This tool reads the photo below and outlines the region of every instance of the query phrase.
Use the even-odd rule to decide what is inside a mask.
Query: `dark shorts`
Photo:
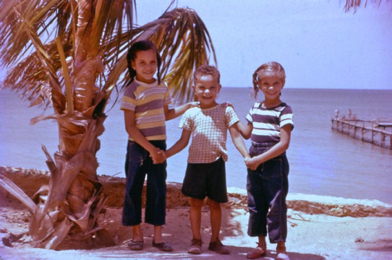
[[[206,196],[210,199],[215,201],[219,203],[224,203],[228,201],[227,196],[226,180],[225,163],[223,159],[219,158],[218,160],[212,163],[202,164],[194,164],[188,163],[185,176],[183,183],[182,189],[182,193],[186,196],[197,199],[204,199]]]

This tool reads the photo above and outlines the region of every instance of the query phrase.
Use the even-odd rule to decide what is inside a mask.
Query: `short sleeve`
[[[189,111],[188,109],[183,115],[180,122],[179,127],[180,128],[184,130],[192,131],[193,125]]]
[[[120,109],[123,110],[128,110],[135,111],[136,105],[136,97],[134,92],[136,88],[135,89],[135,84],[131,84],[125,89],[124,94],[121,101],[120,105]]]
[[[235,112],[233,108],[229,106],[227,106],[225,110],[226,126],[228,128],[229,128],[233,125],[239,121],[239,119]]]
[[[252,124],[253,122],[253,116],[252,118],[253,114],[253,106],[249,111],[247,115],[246,116],[246,120],[249,121],[247,122]]]
[[[280,127],[282,128],[284,126],[289,124],[293,126],[291,127],[294,128],[293,116],[293,112],[291,107],[289,105],[282,110],[280,117]]]
[[[172,103],[172,102],[168,86],[165,84],[166,88],[166,92],[164,98],[164,105],[168,105]]]

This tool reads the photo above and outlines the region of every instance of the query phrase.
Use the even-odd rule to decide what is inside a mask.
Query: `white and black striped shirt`
[[[277,143],[280,141],[280,130],[284,125],[291,124],[294,128],[293,117],[293,113],[291,107],[284,103],[272,108],[266,108],[262,106],[262,102],[256,102],[250,110],[245,119],[254,126],[251,135],[251,141],[258,143],[270,142]]]

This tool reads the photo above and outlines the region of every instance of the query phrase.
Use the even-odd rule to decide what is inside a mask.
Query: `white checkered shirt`
[[[191,144],[189,148],[188,163],[210,163],[216,161],[221,157],[227,162],[228,156],[226,147],[227,133],[227,129],[239,121],[238,117],[232,107],[230,107],[225,104],[221,104],[209,109],[202,109],[195,107],[187,110],[181,120],[179,127],[183,129],[191,131],[192,139]]]

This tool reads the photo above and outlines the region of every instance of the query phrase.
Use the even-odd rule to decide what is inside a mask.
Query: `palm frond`
[[[51,100],[54,108],[57,113],[61,113],[64,109],[65,105],[64,101],[64,97],[61,92],[61,88],[56,71],[56,70],[52,64],[50,57],[46,51],[44,45],[41,41],[34,28],[32,28],[32,24],[28,23],[28,21],[22,16],[18,18],[22,21],[23,26],[20,28],[21,32],[26,33],[28,38],[36,49],[36,55],[37,59],[42,65],[43,70],[45,74],[47,83],[48,81],[51,88]]]
[[[126,75],[123,79],[119,78],[127,67],[127,62],[125,58],[128,46],[128,42],[132,43],[142,39],[148,39],[152,41],[157,45],[162,57],[162,68],[161,73],[163,78],[167,81],[172,94],[173,99],[180,102],[184,101],[188,101],[192,99],[191,87],[192,81],[192,73],[197,67],[203,64],[208,64],[211,55],[215,64],[217,64],[214,47],[207,29],[202,21],[195,11],[191,9],[176,8],[171,11],[166,12],[159,18],[147,24],[133,29],[130,33],[123,34],[120,51],[122,54],[117,63],[110,66],[111,70],[108,74],[108,80],[103,87],[104,91],[114,90],[117,85],[124,87],[129,78]],[[114,52],[108,52],[105,59],[107,66],[113,60]],[[107,49],[111,49],[109,46],[115,43],[109,41]]]
[[[36,31],[36,33],[45,43],[45,38],[48,38],[47,29],[54,21],[54,17],[57,17],[58,4],[64,2],[57,0],[49,0],[45,1],[33,0],[20,0],[18,1],[3,1],[2,6],[4,5],[4,11],[0,13],[0,19],[2,22],[0,28],[0,35],[2,35],[0,42],[0,49],[1,47],[0,57],[3,66],[9,66],[14,64],[25,57],[27,55],[31,54],[35,49],[24,27],[27,24]]]
[[[346,0],[344,8],[345,12],[350,12],[348,11],[354,10],[355,13],[359,7],[363,4],[366,9],[368,2],[368,0],[363,0],[365,1],[359,0]],[[376,5],[376,3],[379,7],[382,1],[383,0],[371,0],[372,3]]]
[[[209,55],[210,53],[216,66],[217,64],[214,48],[208,31],[205,25],[195,11],[191,9],[176,9],[171,12],[163,14],[160,18],[171,18],[165,28],[169,28],[166,32],[159,46],[162,52],[163,62],[163,68],[162,73],[167,81],[172,92],[172,97],[179,101],[189,100],[192,99],[191,87],[192,81],[192,74],[195,69],[201,65],[208,64],[210,59]]]
[[[41,47],[47,54],[47,61],[58,76],[61,92],[66,92],[62,70],[61,62],[56,43],[56,37],[60,37],[65,57],[72,75],[72,67],[69,63],[74,61],[76,51],[75,44],[76,34],[78,30],[78,9],[87,7],[82,2],[93,3],[89,1],[82,1],[78,2],[66,0],[21,0],[9,1],[1,0],[0,25],[0,58],[2,67],[11,68],[4,82],[3,87],[22,92],[23,97],[31,101],[31,105],[38,105],[44,103],[48,106],[49,102],[51,84],[47,84],[48,78],[44,66],[32,41],[25,29],[22,20],[27,23],[36,31],[37,39],[43,42]],[[94,37],[87,37],[88,47],[91,52],[100,53],[110,52],[115,54],[112,62],[116,62],[121,51],[121,38],[123,33],[132,29],[133,17],[133,9],[135,5],[135,0],[119,0],[113,1],[101,0],[102,7],[97,12],[96,16],[92,16],[91,20],[85,21],[88,26],[93,26],[95,31]],[[110,39],[113,43],[110,50],[101,48]],[[96,49],[90,48],[92,44],[99,45]],[[23,19],[20,18],[23,14]]]
[[[89,27],[95,31],[94,36],[83,40],[87,46],[96,46],[97,48],[92,47],[90,55],[103,54],[102,59],[105,70],[99,75],[98,87],[108,95],[119,86],[123,86],[128,79],[126,73],[127,68],[126,53],[131,43],[141,39],[149,39],[155,43],[159,49],[163,58],[162,67],[162,75],[168,83],[174,99],[182,101],[191,99],[192,71],[200,65],[208,63],[211,57],[216,65],[216,58],[210,35],[204,24],[194,10],[177,8],[166,12],[159,18],[145,25],[132,29],[133,17],[132,12],[135,5],[135,0],[107,1],[103,0],[98,2],[101,7],[96,9],[96,13],[84,24],[86,31]],[[7,5],[5,10],[15,10],[2,17],[8,22],[0,25],[0,33],[7,36],[0,39],[0,45],[1,49],[0,58],[4,65],[9,66],[18,61],[17,65],[6,78],[4,86],[22,90],[26,98],[32,101],[32,106],[43,100],[47,100],[48,85],[44,82],[48,80],[42,61],[37,55],[37,51],[30,51],[34,46],[17,18],[18,14],[17,10],[25,8],[33,11],[32,7],[25,7],[32,3],[38,5],[35,13],[23,18],[27,21],[35,21],[34,25],[40,39],[46,34],[46,42],[42,44],[42,48],[47,54],[47,61],[51,63],[51,71],[57,74],[61,92],[66,93],[65,82],[61,72],[62,68],[61,61],[57,47],[55,37],[60,37],[64,53],[64,59],[73,63],[78,62],[75,46],[75,41],[78,22],[75,13],[81,8],[88,8],[82,4],[75,5],[74,1],[47,0],[48,6],[44,6],[40,1],[20,0],[18,5],[14,4],[12,8]],[[48,32],[44,33],[52,23],[58,26],[52,29],[57,35],[52,35]],[[70,75],[73,70],[70,66]]]
[[[68,113],[72,113],[73,109],[73,94],[71,82],[68,69],[68,64],[67,64],[63,48],[61,42],[60,38],[56,38],[56,42],[59,55],[63,70],[64,82],[65,82],[66,90],[67,110]]]

